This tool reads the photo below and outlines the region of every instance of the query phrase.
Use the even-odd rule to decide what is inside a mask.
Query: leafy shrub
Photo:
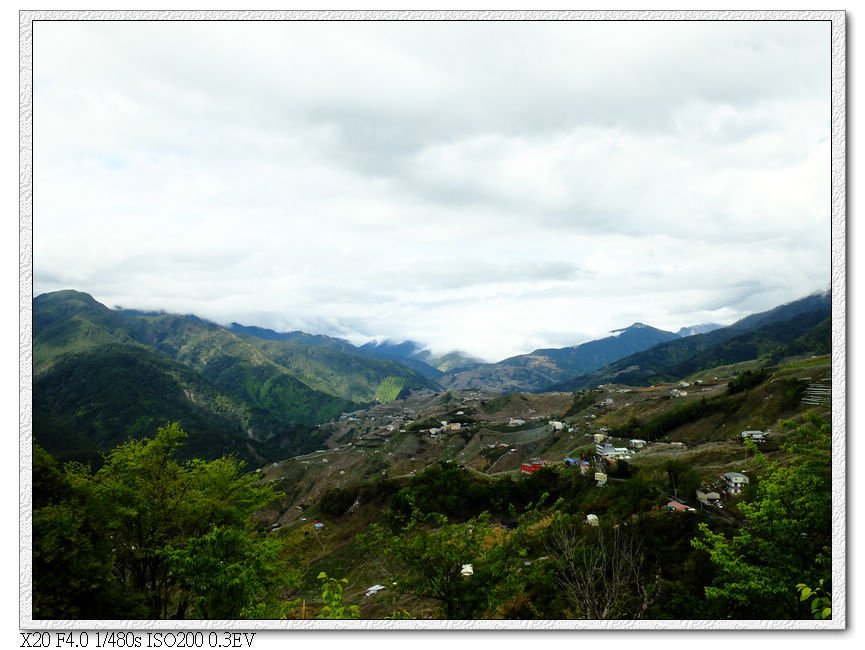
[[[755,372],[748,370],[739,374],[728,383],[727,394],[732,395],[751,389],[759,385],[768,379],[769,373],[764,369]]]

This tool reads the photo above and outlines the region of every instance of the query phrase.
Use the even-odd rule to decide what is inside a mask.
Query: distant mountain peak
[[[707,323],[703,324],[695,325],[680,328],[676,333],[678,336],[683,337],[707,333],[724,327],[723,325],[715,323]]]
[[[363,349],[385,349],[390,350],[397,354],[401,355],[410,356],[425,349],[423,345],[417,342],[409,340],[398,341],[386,338],[384,339],[374,339],[359,347]]]
[[[646,324],[640,322],[636,322],[631,325],[625,328],[618,329],[609,331],[610,333],[617,336],[623,333],[639,330],[656,330],[658,329]]]

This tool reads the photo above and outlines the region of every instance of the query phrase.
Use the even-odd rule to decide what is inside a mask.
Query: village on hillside
[[[768,454],[778,449],[785,435],[774,419],[755,421],[714,417],[681,426],[654,439],[626,436],[627,421],[659,414],[677,405],[715,398],[726,393],[731,376],[712,376],[642,387],[609,384],[578,393],[517,393],[505,396],[480,390],[416,391],[407,398],[342,415],[336,420],[319,426],[327,439],[324,449],[259,468],[265,479],[293,487],[282,512],[268,512],[269,524],[277,527],[300,520],[306,507],[319,499],[329,489],[340,488],[378,476],[390,478],[411,477],[440,462],[455,463],[473,473],[489,476],[523,476],[555,466],[593,476],[599,486],[624,479],[622,467],[659,469],[672,460],[698,469],[701,484],[686,492],[671,484],[664,507],[677,511],[711,508],[721,517],[729,517],[724,508],[742,494],[756,465],[746,441],[751,441]],[[831,389],[830,380],[811,365],[787,378],[802,384],[796,409],[827,407]],[[770,392],[763,400],[782,399]],[[816,361],[829,364],[829,357]]]

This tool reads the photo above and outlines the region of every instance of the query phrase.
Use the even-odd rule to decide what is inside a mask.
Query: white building
[[[726,490],[728,494],[735,495],[741,494],[744,488],[749,482],[749,478],[741,472],[727,472],[720,477],[723,478],[726,484]]]
[[[623,459],[630,459],[630,450],[627,448],[614,447],[610,442],[603,445],[596,445],[596,453],[606,459],[614,459],[618,460]]]

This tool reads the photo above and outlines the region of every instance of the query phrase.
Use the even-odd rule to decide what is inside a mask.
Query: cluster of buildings
[[[455,422],[441,421],[442,426],[437,428],[433,427],[428,430],[429,436],[435,436],[441,433],[445,433],[449,431],[457,431],[461,430],[462,426],[461,422]]]
[[[605,460],[628,460],[631,458],[632,452],[628,447],[616,447],[608,442],[601,444],[596,444],[596,451],[597,455]]]
[[[702,504],[708,506],[712,506],[723,509],[722,499],[722,495],[735,496],[741,495],[743,491],[750,481],[748,476],[741,472],[726,472],[719,477],[719,480],[708,486],[703,486],[696,491],[696,499]]]
[[[596,446],[596,455],[600,458],[607,461],[624,460],[629,460],[633,454],[646,447],[647,441],[638,439],[631,439],[628,443],[628,447],[616,447],[608,440],[605,433],[594,434],[594,439]]]

